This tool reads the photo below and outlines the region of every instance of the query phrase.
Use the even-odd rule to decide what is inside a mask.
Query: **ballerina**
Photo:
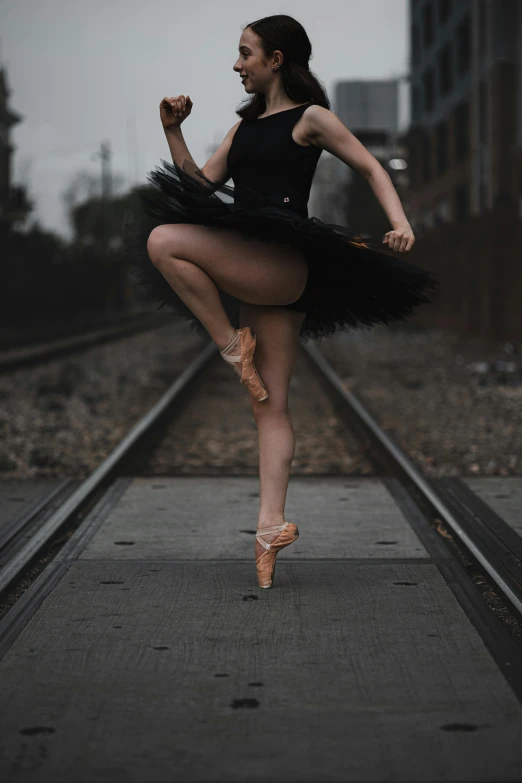
[[[303,26],[289,15],[274,15],[246,25],[240,38],[237,59],[233,66],[250,98],[237,113],[242,118],[232,126],[217,150],[200,170],[190,155],[180,127],[194,108],[190,96],[165,97],[160,104],[160,116],[173,160],[148,175],[155,192],[145,198],[147,211],[156,220],[155,228],[140,226],[134,241],[141,284],[186,320],[197,333],[213,340],[248,392],[258,431],[259,443],[260,505],[256,541],[256,564],[260,588],[272,586],[277,552],[297,539],[298,527],[285,519],[284,508],[296,440],[288,407],[288,392],[300,340],[328,338],[338,330],[360,329],[409,317],[417,305],[431,301],[428,294],[439,286],[432,274],[395,256],[410,251],[415,239],[388,173],[330,109],[327,94],[308,67],[312,47]],[[352,235],[346,228],[308,216],[307,202],[317,164],[324,148],[366,177],[392,226],[377,247]],[[232,177],[235,187],[225,184]]]

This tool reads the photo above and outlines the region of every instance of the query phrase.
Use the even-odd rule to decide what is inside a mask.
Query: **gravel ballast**
[[[85,478],[103,461],[129,430],[157,401],[175,379],[204,347],[204,342],[191,331],[184,322],[173,321],[171,325],[96,346],[72,356],[58,358],[31,368],[23,368],[0,375],[0,478],[66,477]]]
[[[495,343],[485,340],[460,337],[450,330],[417,330],[410,328],[378,327],[368,332],[363,330],[339,334],[321,344],[320,349],[342,378],[346,387],[362,401],[386,431],[410,457],[415,460],[426,476],[513,476],[522,474],[522,346],[512,343]]]
[[[509,476],[522,474],[522,392],[521,347],[513,343],[493,344],[486,341],[461,338],[451,331],[388,327],[377,327],[369,332],[362,330],[339,334],[319,344],[319,348],[341,376],[347,388],[354,392],[391,436],[428,476]],[[99,346],[28,369],[24,368],[0,375],[0,478],[72,477],[82,479],[94,470],[206,345],[185,323],[174,319],[170,325]],[[203,409],[196,401],[185,410],[174,441],[168,468],[174,473],[257,473],[257,433],[242,386],[235,384],[236,376],[219,368],[217,378],[224,377],[203,402]],[[290,408],[295,424],[297,444],[292,473],[371,473],[352,438],[342,443],[347,434],[332,407],[307,376],[307,363],[302,353],[290,389]]]

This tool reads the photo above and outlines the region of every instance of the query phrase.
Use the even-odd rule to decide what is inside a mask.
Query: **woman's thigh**
[[[250,400],[254,410],[265,411],[272,410],[284,412],[288,410],[288,391],[296,360],[299,347],[298,337],[305,314],[279,307],[250,305],[242,302],[240,308],[240,326],[251,326],[256,332],[255,365],[269,393],[266,401],[258,402],[250,395]]]
[[[307,263],[299,249],[273,240],[258,239],[238,230],[187,224],[165,224],[154,228],[149,237],[147,248],[152,261],[156,264],[166,257],[173,256],[194,263],[208,273],[219,288],[245,302],[258,305],[283,305],[293,303],[299,298],[305,287],[308,273]]]

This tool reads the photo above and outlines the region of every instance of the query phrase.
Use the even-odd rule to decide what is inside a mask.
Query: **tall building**
[[[517,0],[410,0],[411,69],[411,125],[408,135],[410,174],[411,220],[418,233],[426,232],[444,223],[459,221],[503,205],[516,207],[522,217],[522,170],[521,161],[522,129],[521,79],[522,45],[522,3]]]

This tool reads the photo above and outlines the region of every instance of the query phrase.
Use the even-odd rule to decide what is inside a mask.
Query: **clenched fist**
[[[387,245],[389,250],[397,252],[408,252],[415,242],[415,238],[411,226],[407,225],[393,230],[386,233],[383,239],[383,243]]]
[[[165,97],[160,104],[160,117],[164,130],[166,130],[178,127],[191,112],[193,104],[189,96],[180,95],[176,97]]]

